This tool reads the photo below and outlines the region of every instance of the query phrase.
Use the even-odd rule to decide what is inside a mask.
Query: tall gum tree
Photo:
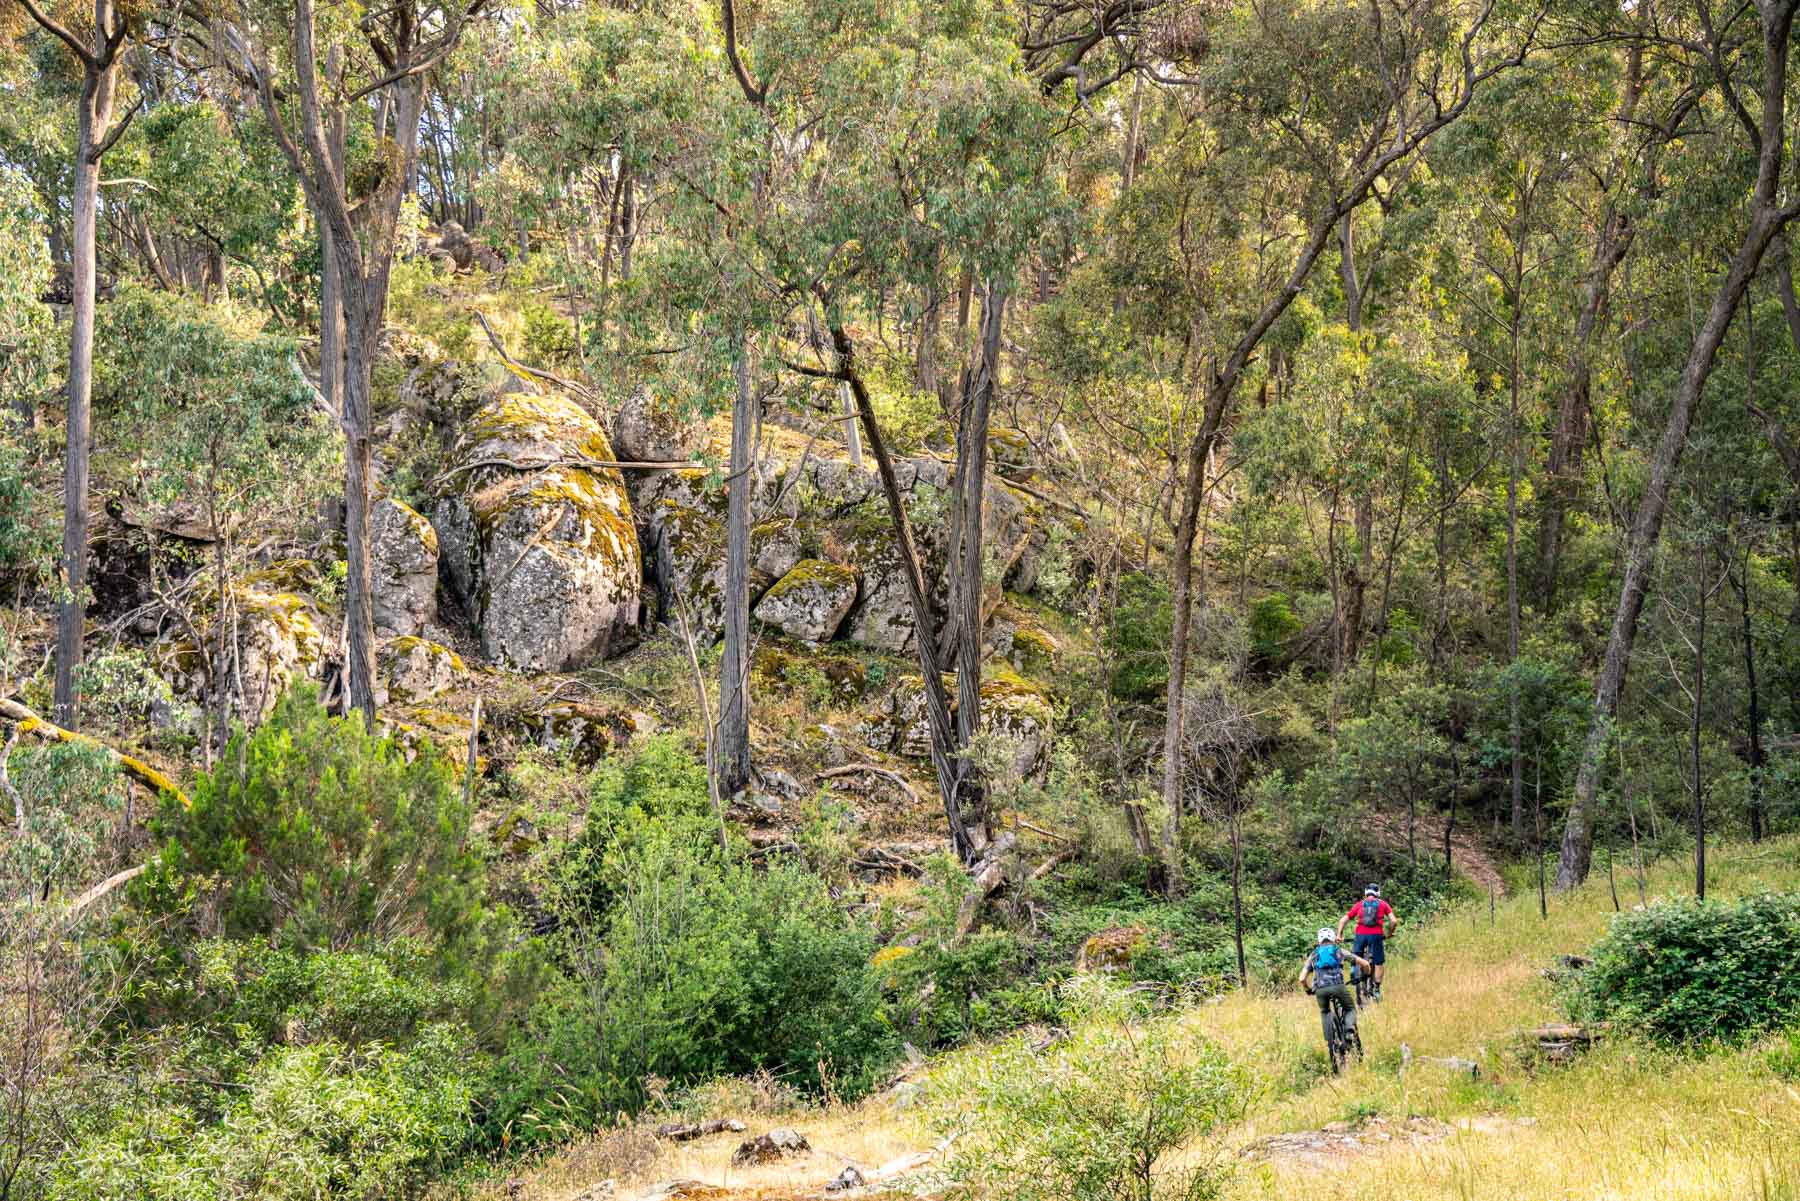
[[[68,365],[62,561],[54,672],[53,714],[57,723],[71,729],[78,725],[79,679],[86,620],[93,353],[97,288],[97,231],[101,160],[125,132],[139,106],[135,103],[115,122],[123,52],[130,36],[131,14],[111,0],[93,0],[91,29],[81,37],[32,0],[16,0],[38,25],[58,39],[78,61],[81,69],[77,133],[72,174],[71,315]]]
[[[329,259],[321,300],[326,381],[339,370],[337,321],[341,318],[342,384],[335,415],[345,442],[347,705],[374,723],[374,639],[370,558],[371,374],[385,314],[402,199],[415,168],[427,75],[453,53],[467,25],[484,11],[487,0],[405,0],[370,11],[348,28],[334,10],[322,33],[313,0],[286,1],[268,6],[246,4],[220,11],[208,18],[227,69],[252,92],[292,172],[300,181]],[[352,166],[343,155],[346,125],[367,121],[373,155]]]
[[[1173,611],[1163,750],[1164,831],[1161,839],[1168,890],[1179,891],[1184,698],[1194,602],[1194,551],[1212,456],[1226,427],[1233,399],[1270,331],[1301,293],[1344,219],[1371,198],[1377,185],[1439,132],[1463,116],[1483,85],[1526,59],[1544,12],[1540,7],[1510,26],[1496,17],[1493,3],[1471,7],[1452,3],[1404,4],[1378,0],[1355,10],[1291,0],[1233,14],[1219,25],[1209,62],[1219,65],[1209,82],[1213,120],[1223,142],[1250,141],[1281,148],[1284,158],[1304,165],[1306,201],[1291,217],[1294,250],[1273,288],[1236,319],[1210,329],[1199,354],[1198,420],[1186,450],[1171,561]]]
[[[1709,7],[1701,3],[1688,23],[1660,25],[1642,35],[1659,52],[1686,57],[1710,72],[1726,111],[1722,120],[1735,127],[1754,157],[1755,169],[1743,211],[1741,238],[1696,327],[1628,529],[1620,588],[1562,837],[1556,882],[1561,890],[1583,883],[1590,870],[1597,805],[1608,748],[1654,567],[1672,485],[1720,348],[1765,254],[1800,212],[1800,194],[1789,157],[1786,125],[1788,69],[1797,0],[1760,0],[1739,8],[1725,24],[1714,23]]]

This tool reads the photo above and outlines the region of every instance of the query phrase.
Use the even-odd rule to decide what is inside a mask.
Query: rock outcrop
[[[1006,753],[1003,775],[1009,782],[1034,777],[1042,770],[1050,741],[1054,714],[1049,696],[1041,689],[1004,668],[985,675],[981,685],[982,727]],[[885,710],[862,728],[868,746],[912,758],[925,759],[931,749],[923,680],[917,675],[902,676],[888,697]],[[955,675],[945,674],[944,684],[953,712],[958,704]]]
[[[416,637],[436,615],[439,545],[438,536],[428,521],[409,506],[390,498],[376,502],[370,513],[370,549],[374,628],[379,638]]]
[[[858,590],[857,575],[852,569],[818,559],[805,559],[796,564],[765,593],[754,609],[756,619],[793,637],[815,644],[830,640],[854,604]]]
[[[568,396],[514,393],[498,396],[475,414],[455,450],[452,484],[433,511],[446,577],[476,622],[485,656],[506,666],[533,671],[572,670],[607,654],[639,620],[642,555],[623,480],[617,469],[593,465],[613,458],[612,447],[600,425]]]
[[[234,599],[239,611],[239,639],[238,668],[243,691],[239,716],[249,725],[261,724],[286,690],[300,680],[317,679],[323,666],[326,643],[309,600],[295,593],[268,593],[245,587],[234,589]]]
[[[465,669],[460,657],[447,647],[415,636],[404,636],[387,641],[379,648],[376,699],[378,706],[392,702],[416,703],[436,697],[450,690]]]
[[[655,462],[688,460],[705,447],[708,439],[707,425],[695,415],[684,412],[674,403],[658,397],[648,387],[634,390],[620,405],[612,423],[613,447],[624,460]]]

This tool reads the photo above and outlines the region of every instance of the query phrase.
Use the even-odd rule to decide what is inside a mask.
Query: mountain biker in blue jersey
[[[1332,1038],[1332,1001],[1341,1001],[1345,1015],[1346,1036],[1355,1033],[1357,1009],[1355,1000],[1347,982],[1347,966],[1353,962],[1367,973],[1373,967],[1368,959],[1343,949],[1339,944],[1337,932],[1328,927],[1317,930],[1317,944],[1303,962],[1297,982],[1318,1001],[1321,1020],[1328,1046]]]
[[[1399,923],[1391,905],[1381,898],[1378,884],[1370,884],[1365,889],[1363,899],[1352,906],[1336,927],[1336,937],[1341,939],[1346,925],[1355,921],[1355,937],[1352,949],[1357,956],[1366,956],[1373,965],[1373,998],[1380,1001],[1385,970],[1385,938],[1391,935]]]

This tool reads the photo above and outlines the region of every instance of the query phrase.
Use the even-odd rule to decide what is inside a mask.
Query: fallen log
[[[32,735],[43,740],[97,748],[110,756],[121,770],[156,792],[172,795],[185,807],[191,807],[191,800],[170,777],[141,759],[122,753],[94,737],[65,729],[43,718],[27,707],[12,699],[0,699],[0,720],[12,722],[21,733]]]
[[[735,1119],[715,1119],[697,1123],[666,1123],[657,1127],[654,1133],[657,1138],[677,1142],[685,1142],[722,1133],[743,1133],[747,1128],[744,1123]]]
[[[995,841],[972,871],[973,887],[960,906],[955,936],[956,942],[965,937],[973,927],[982,906],[990,895],[999,889],[1005,881],[1004,858],[1017,844],[1016,836],[1008,833]]]

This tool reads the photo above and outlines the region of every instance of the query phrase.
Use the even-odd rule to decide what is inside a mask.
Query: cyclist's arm
[[[1373,971],[1373,965],[1370,960],[1361,956],[1351,953],[1350,958],[1365,971]]]
[[[1397,915],[1391,909],[1387,915],[1385,936],[1391,936],[1397,928],[1399,921]]]
[[[1341,942],[1345,928],[1350,919],[1350,914],[1346,913],[1340,920],[1337,925],[1336,929],[1337,939]]]
[[[1303,961],[1301,969],[1297,978],[1297,984],[1304,989],[1307,985],[1308,978],[1312,971],[1312,959],[1310,955]]]

